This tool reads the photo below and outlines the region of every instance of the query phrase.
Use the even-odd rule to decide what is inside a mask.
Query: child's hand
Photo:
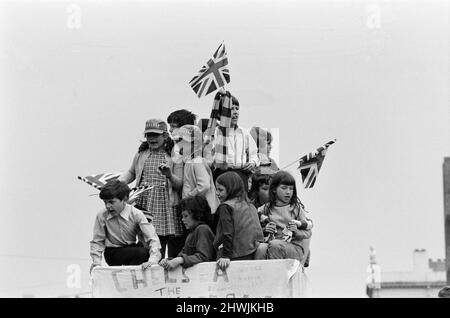
[[[164,269],[168,269],[168,264],[169,260],[167,259],[162,259],[159,263],[159,265],[163,267]]]
[[[152,261],[147,261],[149,262],[145,262],[141,264],[141,267],[143,271],[144,271],[149,268],[153,265],[157,264],[156,262]]]
[[[254,169],[255,165],[254,163],[248,162],[250,163],[246,163],[242,166],[242,170],[245,171],[252,171]]]
[[[101,266],[98,264],[93,264],[95,263],[91,264],[90,271],[89,273],[91,274],[93,269],[98,266]]]
[[[220,258],[217,262],[218,267],[223,271],[224,270],[230,265],[230,259],[228,258]]]
[[[286,228],[291,231],[293,232],[297,230],[297,224],[294,222],[290,221],[287,226]]]
[[[277,230],[276,228],[276,224],[274,222],[270,222],[265,226],[264,231],[270,234],[276,234]]]
[[[295,224],[297,227],[298,228],[302,226],[302,222],[299,220],[295,220],[296,219],[289,221],[288,225],[289,224]]]
[[[160,165],[159,166],[158,168],[162,174],[167,178],[171,178],[172,174],[170,167],[166,164],[168,163],[164,163]]]

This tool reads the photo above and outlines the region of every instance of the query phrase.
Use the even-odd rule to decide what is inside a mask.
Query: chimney
[[[427,251],[424,249],[415,249],[413,253],[413,271],[416,272],[424,273],[429,271],[429,267],[428,256]]]

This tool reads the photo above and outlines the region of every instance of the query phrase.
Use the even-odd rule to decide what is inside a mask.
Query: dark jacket
[[[253,205],[245,202],[238,202],[235,200],[230,200],[219,205],[216,213],[219,213],[219,221],[217,227],[216,235],[214,241],[214,247],[217,252],[217,258],[223,257],[233,259],[240,257],[249,255],[255,252],[260,242],[263,242],[263,234],[256,209]]]
[[[194,230],[189,233],[186,239],[184,246],[182,250],[178,256],[183,258],[184,261],[182,265],[185,268],[190,267],[196,264],[203,262],[215,261],[215,251],[213,247],[214,234],[212,232],[210,228],[207,224],[202,223],[197,226]]]

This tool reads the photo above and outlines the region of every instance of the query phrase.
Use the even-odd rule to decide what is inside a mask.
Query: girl
[[[212,173],[206,161],[202,156],[202,135],[201,131],[197,126],[191,125],[184,125],[175,132],[174,138],[177,142],[181,157],[184,162],[184,169],[182,193],[182,198],[192,197],[198,194],[203,195],[209,203],[212,213],[216,212],[217,207],[220,203],[216,195]]]
[[[221,174],[216,181],[216,188],[217,194],[221,203],[217,209],[218,221],[214,245],[217,252],[217,264],[220,269],[225,270],[229,265],[231,260],[252,260],[259,243],[263,241],[263,235],[256,209],[248,200],[243,182],[241,178],[236,172],[231,171]]]
[[[146,122],[144,134],[147,140],[147,147],[141,146],[139,151],[134,157],[131,167],[120,176],[119,180],[128,184],[136,180],[136,186],[153,185],[152,189],[146,192],[136,200],[136,204],[140,206],[147,211],[146,216],[151,218],[161,243],[161,254],[164,259],[166,246],[167,246],[169,257],[175,257],[179,252],[183,245],[182,237],[183,231],[180,217],[177,215],[174,207],[178,203],[179,197],[177,191],[181,190],[182,185],[183,167],[182,163],[174,163],[170,156],[173,146],[169,137],[166,123],[158,119],[151,119]]]
[[[211,211],[207,201],[202,195],[196,195],[195,196],[182,199],[179,205],[182,215],[182,221],[189,232],[183,248],[176,258],[170,260],[166,259],[161,260],[160,265],[168,270],[172,270],[181,265],[184,268],[190,267],[201,262],[207,262],[215,260],[215,252],[213,246],[214,235],[209,226],[211,218]]]
[[[274,239],[267,243],[261,244],[255,258],[260,259],[284,259],[291,258],[299,260],[304,266],[309,250],[309,243],[311,235],[312,221],[305,217],[305,213],[304,206],[297,196],[296,186],[294,177],[286,171],[280,171],[273,175],[269,189],[269,202],[259,208],[259,212],[261,212],[261,221],[265,222],[264,231],[265,233],[273,235]]]
[[[269,187],[271,176],[263,174],[253,174],[251,181],[251,188],[249,192],[249,197],[250,201],[257,209],[269,201]]]

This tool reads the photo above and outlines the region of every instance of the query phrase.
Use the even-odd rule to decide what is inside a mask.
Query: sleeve
[[[196,240],[196,250],[194,254],[190,255],[183,253],[183,251],[179,254],[184,260],[182,266],[186,268],[202,262],[214,261],[213,235],[211,231],[208,227],[204,226],[200,226],[197,231]]]
[[[149,222],[141,211],[137,211],[137,220],[144,239],[149,246],[149,257],[148,261],[154,261],[156,264],[161,258],[160,248],[161,248],[160,242],[153,224]]]
[[[313,228],[313,224],[312,220],[306,217],[306,214],[303,208],[300,208],[300,212],[299,215],[298,220],[300,220],[302,224],[298,229],[303,230],[310,230]]]
[[[102,256],[105,246],[106,235],[105,224],[100,212],[96,217],[94,225],[93,234],[93,238],[90,242],[90,253],[93,263],[99,265],[101,264]]]
[[[135,180],[136,178],[136,174],[135,170],[137,162],[139,155],[139,153],[137,153],[134,157],[130,168],[126,171],[123,172],[118,179],[119,180],[127,184],[129,184]]]
[[[205,195],[208,190],[209,190],[211,182],[210,177],[204,163],[202,162],[200,163],[194,163],[193,166],[194,173],[196,181],[196,187],[187,195],[190,196],[194,196],[198,194]]]
[[[312,222],[311,220],[306,218],[304,210],[301,207],[297,218],[296,219],[300,220],[302,223],[301,227],[296,231],[294,232],[295,238],[295,240],[300,241],[305,239],[309,239],[312,235],[312,231],[311,230],[312,226]]]
[[[209,142],[206,142],[203,147],[203,156],[205,159],[209,167],[210,165],[210,168],[213,164],[214,160],[214,151],[213,144],[210,140]]]
[[[233,249],[233,239],[234,227],[232,215],[232,208],[225,204],[221,204],[218,209],[219,217],[219,222],[221,222],[222,230],[222,249],[218,249],[217,258],[231,258]]]
[[[255,142],[253,138],[250,134],[250,133],[246,131],[246,139],[248,140],[249,160],[250,163],[254,163],[256,167],[259,166],[260,162],[258,155],[258,150]]]
[[[295,238],[298,242],[300,240],[309,239],[312,235],[312,231],[310,230],[297,230],[295,233]]]
[[[172,176],[171,180],[172,186],[174,189],[181,189],[183,185],[183,176],[184,164],[182,161],[178,163],[176,163],[172,161]]]

